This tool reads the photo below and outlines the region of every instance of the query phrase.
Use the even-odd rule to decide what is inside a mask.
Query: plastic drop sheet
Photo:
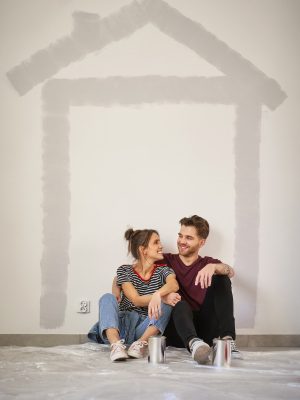
[[[300,349],[286,350],[243,350],[243,360],[232,360],[230,368],[218,368],[211,365],[199,365],[194,362],[186,349],[167,348],[167,364],[152,365],[145,359],[136,360],[132,359],[121,362],[112,363],[109,358],[109,346],[92,343],[79,345],[61,346],[47,348],[29,347],[0,347],[0,399],[40,400],[49,399],[66,399],[70,400],[89,399],[159,400],[228,399],[235,400],[256,399],[300,400]]]

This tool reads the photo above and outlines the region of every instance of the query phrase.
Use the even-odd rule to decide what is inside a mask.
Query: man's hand
[[[168,304],[174,307],[181,299],[181,296],[177,293],[172,292],[167,295],[161,298],[165,304]]]
[[[218,264],[214,264],[210,263],[211,264],[208,264],[198,272],[198,273],[195,280],[195,285],[198,285],[200,282],[200,285],[202,289],[207,288],[210,286],[211,286],[212,277],[214,274],[216,270],[216,265]]]
[[[161,297],[159,292],[154,292],[148,306],[148,315],[150,319],[153,319],[158,320],[161,314]]]

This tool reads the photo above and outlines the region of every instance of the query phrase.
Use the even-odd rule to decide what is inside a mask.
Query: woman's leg
[[[110,342],[111,346],[111,350],[110,357],[111,361],[120,361],[125,360],[129,357],[126,351],[126,347],[124,344],[124,340],[120,340],[119,327],[119,307],[116,299],[114,295],[107,293],[100,298],[99,303],[99,333],[104,343]]]
[[[137,325],[135,333],[136,341],[132,343],[132,344],[128,350],[128,355],[133,358],[141,358],[145,356],[149,337],[156,335],[160,333],[163,334],[170,317],[172,310],[172,306],[162,303],[161,308],[161,316],[157,320],[146,317],[142,322]]]
[[[162,302],[161,307],[161,316],[157,320],[147,317],[136,327],[136,331],[135,335],[136,339],[142,340],[144,341],[148,341],[149,337],[160,333],[163,334],[168,323],[170,318],[173,307]]]
[[[99,301],[99,334],[104,343],[108,343],[112,344],[120,340],[119,329],[119,307],[116,299],[114,295],[107,293],[102,296]]]

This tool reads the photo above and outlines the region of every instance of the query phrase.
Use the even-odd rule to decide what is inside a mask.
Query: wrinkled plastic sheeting
[[[167,364],[154,365],[148,364],[147,359],[135,360],[131,359],[124,362],[112,363],[109,358],[109,346],[87,343],[82,345],[60,346],[47,348],[29,347],[0,347],[0,399],[38,400],[51,398],[56,399],[107,399],[140,399],[150,400],[207,399],[281,399],[300,399],[300,349],[271,351],[243,351],[244,360],[232,360],[231,368],[218,368],[211,365],[198,365],[191,358],[190,354],[184,349],[167,348]]]

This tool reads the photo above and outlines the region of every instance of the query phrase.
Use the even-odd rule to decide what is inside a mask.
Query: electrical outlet
[[[89,313],[90,311],[90,301],[88,300],[80,300],[77,313]]]

